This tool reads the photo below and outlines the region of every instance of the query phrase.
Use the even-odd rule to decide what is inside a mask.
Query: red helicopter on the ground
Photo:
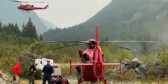
[[[104,77],[104,70],[105,72],[104,67],[107,66],[120,66],[120,75],[121,73],[121,61],[120,59],[120,63],[104,63],[104,57],[103,52],[100,46],[100,44],[105,43],[116,42],[114,43],[123,42],[143,42],[141,43],[146,42],[156,42],[154,41],[100,41],[99,28],[99,26],[97,26],[97,30],[96,39],[97,40],[91,39],[87,41],[50,41],[46,43],[67,43],[65,42],[72,43],[81,43],[79,44],[69,45],[72,46],[84,44],[88,44],[88,49],[83,52],[81,51],[83,50],[79,49],[79,53],[82,60],[82,63],[78,63],[76,64],[72,63],[71,59],[70,62],[70,76],[71,74],[71,70],[72,66],[81,66],[82,68],[82,79],[78,80],[78,84],[82,83],[84,81],[98,82],[96,83],[99,84],[100,81],[102,81],[105,83],[103,84],[107,84],[107,82],[105,78]],[[63,46],[65,47],[54,48],[57,49],[63,48],[66,47],[70,47],[68,46]],[[127,49],[129,48],[119,47],[122,48]],[[120,46],[115,46],[118,47]]]
[[[29,11],[33,10],[46,9],[48,8],[48,5],[47,5],[44,7],[36,7],[33,5],[27,4],[30,2],[22,1],[14,1],[12,2],[17,2],[28,3],[23,5],[22,3],[19,7],[16,7],[21,10]],[[33,2],[36,3],[45,3],[43,2]]]
[[[100,41],[99,30],[99,26],[97,26],[97,29],[96,40],[92,39],[88,40],[88,49],[82,53],[81,49],[80,51],[79,49],[79,53],[81,53],[82,61],[82,63],[76,64],[72,64],[71,59],[70,62],[70,76],[71,74],[71,67],[74,66],[82,66],[82,76],[83,80],[78,80],[78,84],[79,84],[83,81],[89,81],[93,82],[97,81],[97,84],[99,84],[100,81],[102,81],[105,83],[103,84],[107,84],[106,79],[104,77],[104,66],[120,66],[120,75],[121,73],[121,61],[120,59],[120,63],[104,63],[104,56],[102,50],[100,46]]]

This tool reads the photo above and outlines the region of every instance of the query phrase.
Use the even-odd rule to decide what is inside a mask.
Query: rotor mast
[[[100,38],[99,29],[99,25],[97,25],[97,29],[96,36],[96,46],[97,48],[100,42]]]

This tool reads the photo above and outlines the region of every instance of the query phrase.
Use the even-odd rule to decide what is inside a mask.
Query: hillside
[[[69,28],[61,30],[61,29],[50,30],[43,34],[44,41],[45,40],[86,40],[90,38],[95,38],[96,25],[100,25],[100,30],[101,38],[102,40],[106,39],[111,40],[157,40],[166,41],[163,39],[165,39],[167,35],[167,31],[168,11],[167,12],[168,5],[168,1],[166,0],[113,0],[110,4],[103,9],[93,17],[91,18],[86,22]]]
[[[17,23],[20,29],[21,30],[23,23],[26,24],[26,23],[29,19],[30,16],[37,29],[37,32],[38,34],[44,32],[48,30],[48,26],[46,26],[43,22],[45,21],[40,20],[42,19],[38,17],[35,12],[31,11],[27,12],[23,11],[17,9],[18,6],[20,6],[20,3],[16,3],[9,0],[1,0],[0,7],[0,20],[3,24],[14,23],[14,24]],[[50,22],[49,26],[51,24]],[[7,4],[9,5],[6,5]]]

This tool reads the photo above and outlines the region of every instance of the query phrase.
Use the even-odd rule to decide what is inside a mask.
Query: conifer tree
[[[21,35],[21,31],[20,31],[18,26],[17,23],[14,25],[14,31],[15,35],[18,35],[16,36]]]
[[[41,33],[39,39],[42,40],[43,40],[43,35]]]
[[[2,23],[0,21],[0,32],[2,32]]]
[[[23,27],[22,33],[23,37],[27,37],[37,39],[37,36],[36,29],[31,20],[31,18],[29,18],[29,20],[25,26],[24,23],[22,27]]]

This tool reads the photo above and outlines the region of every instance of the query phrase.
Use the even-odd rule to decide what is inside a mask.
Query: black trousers
[[[34,81],[35,80],[34,75],[30,75],[32,76],[29,76],[29,84],[35,84]]]

